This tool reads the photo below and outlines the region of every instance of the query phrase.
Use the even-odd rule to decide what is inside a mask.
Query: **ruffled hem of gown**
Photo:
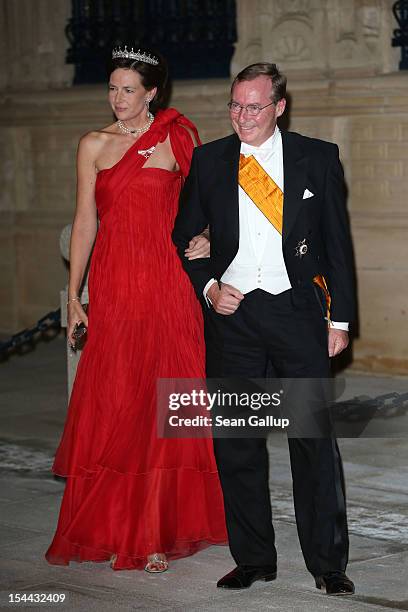
[[[111,566],[114,571],[127,570],[143,570],[147,562],[146,556],[142,557],[132,556],[125,554],[108,551],[97,550],[74,544],[62,537],[56,535],[52,543],[45,556],[49,564],[56,565],[67,566],[72,562],[82,563],[87,562],[106,562],[112,560],[113,555],[117,555],[113,566]],[[182,541],[176,542],[171,551],[164,551],[168,560],[170,561],[190,556],[213,545],[227,545],[227,541],[210,541],[201,540],[196,542],[186,542]]]
[[[169,560],[189,556],[211,545],[227,544],[227,537],[222,506],[220,488],[217,472],[204,472],[191,468],[156,468],[147,473],[135,475],[118,472],[102,466],[92,477],[68,477],[65,490],[57,530],[45,557],[50,564],[67,565],[71,562],[105,562],[116,556],[113,570],[144,569],[147,555],[157,552],[165,553]]]

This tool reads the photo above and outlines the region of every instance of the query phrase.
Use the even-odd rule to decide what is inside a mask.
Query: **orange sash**
[[[279,233],[282,234],[283,212],[283,192],[252,155],[247,157],[241,153],[239,167],[239,184],[245,192],[272,224]]]
[[[283,192],[252,155],[247,157],[240,153],[239,170],[239,184],[244,191],[280,234],[282,235],[283,221]],[[330,323],[330,313],[331,299],[325,279],[322,275],[316,275],[313,280],[324,292],[326,300],[327,312],[327,319]]]

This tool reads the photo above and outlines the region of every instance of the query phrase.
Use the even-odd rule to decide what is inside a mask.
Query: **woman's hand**
[[[210,257],[210,242],[205,232],[192,238],[189,243],[189,247],[185,251],[185,255],[189,260],[193,260],[199,258],[206,258]]]
[[[83,322],[87,328],[88,326],[88,317],[79,301],[75,300],[68,303],[67,309],[68,311],[68,318],[67,337],[71,347],[74,347],[76,342],[75,338],[73,336],[73,332],[77,323]]]

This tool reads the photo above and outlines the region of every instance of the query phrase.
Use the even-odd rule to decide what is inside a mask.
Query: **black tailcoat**
[[[331,318],[335,321],[352,321],[355,317],[353,259],[346,203],[346,192],[343,173],[336,145],[290,132],[282,132],[284,184],[283,233],[282,239],[283,253],[287,272],[293,288],[310,282],[316,274],[324,274],[332,299]],[[195,149],[190,172],[183,189],[180,200],[180,207],[173,233],[173,239],[178,249],[184,268],[190,277],[199,299],[207,282],[213,277],[219,280],[236,255],[239,244],[239,224],[238,181],[240,142],[237,136],[233,134]],[[210,228],[211,244],[211,258],[188,261],[183,255],[191,237],[201,232],[208,224]],[[307,247],[307,251],[302,257],[297,253],[303,240]],[[306,188],[314,195],[308,198],[302,198]]]

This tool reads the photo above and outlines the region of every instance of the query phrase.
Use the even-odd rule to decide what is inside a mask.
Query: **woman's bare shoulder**
[[[78,151],[92,155],[93,157],[99,154],[103,147],[113,139],[117,135],[114,129],[115,123],[99,130],[93,130],[82,135],[79,141]]]

